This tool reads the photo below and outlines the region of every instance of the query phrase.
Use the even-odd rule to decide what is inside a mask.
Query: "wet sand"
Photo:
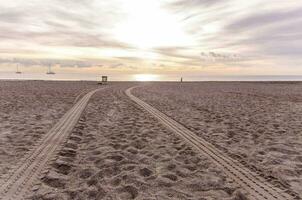
[[[203,83],[160,83],[146,84],[142,87],[135,89],[133,94],[170,116],[187,127],[199,136],[204,138],[212,143],[217,147],[243,163],[250,168],[260,173],[273,183],[302,196],[302,136],[301,132],[302,128],[302,83],[281,83],[271,82],[264,83],[216,82],[205,82]]]

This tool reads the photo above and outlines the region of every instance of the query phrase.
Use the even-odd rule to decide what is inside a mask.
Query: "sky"
[[[214,75],[302,75],[302,2],[298,0],[253,0],[249,1],[235,0],[112,0],[108,1],[92,0],[0,0],[0,72],[16,71],[16,64],[25,72],[31,72],[44,73],[49,65],[58,73],[69,73],[112,74],[116,76],[128,74],[133,75],[137,80],[154,79],[162,74],[166,76]]]

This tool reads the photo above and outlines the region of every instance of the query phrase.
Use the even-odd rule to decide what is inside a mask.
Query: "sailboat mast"
[[[56,74],[51,70],[51,64],[49,64],[48,67],[47,73],[46,74],[52,75]]]
[[[16,73],[19,74],[21,74],[21,71],[19,71],[19,62],[17,65],[17,69]]]

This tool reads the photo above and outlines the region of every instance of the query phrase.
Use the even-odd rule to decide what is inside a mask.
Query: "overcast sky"
[[[63,70],[95,71],[99,69],[138,73],[178,73],[228,74],[260,75],[277,74],[302,74],[302,0],[252,0],[248,1],[236,0],[111,0],[107,1],[89,0],[0,0],[0,70],[4,71],[18,63],[32,70],[38,70],[37,66],[52,64]]]

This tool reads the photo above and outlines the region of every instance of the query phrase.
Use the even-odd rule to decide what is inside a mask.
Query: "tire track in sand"
[[[39,144],[34,150],[29,153],[27,158],[16,168],[10,173],[1,181],[0,190],[0,200],[17,200],[22,199],[28,194],[29,190],[33,186],[34,182],[47,164],[60,148],[60,147],[68,136],[79,119],[89,100],[94,93],[105,88],[101,88],[92,91],[88,93],[74,105],[46,135],[42,139]]]
[[[217,165],[233,180],[243,189],[249,193],[251,199],[260,200],[289,200],[294,198],[282,190],[276,187],[268,182],[263,178],[256,173],[250,170],[244,166],[239,162],[231,158],[227,155],[219,150],[213,145],[202,138],[197,136],[191,131],[182,125],[148,104],[131,94],[131,90],[136,87],[131,87],[125,91],[126,95],[135,102],[159,120],[163,124],[170,129],[177,135],[184,140],[198,151],[202,153],[208,157]]]

